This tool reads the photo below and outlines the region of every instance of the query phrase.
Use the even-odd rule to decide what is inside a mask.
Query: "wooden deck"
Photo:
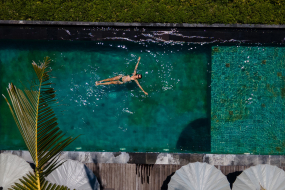
[[[97,177],[102,187],[101,189],[108,190],[166,190],[171,177],[175,172],[176,170],[180,169],[183,165],[162,165],[158,164],[154,165],[128,164],[109,164],[103,163],[97,164],[91,163],[87,163],[86,166],[92,170]],[[230,176],[232,174],[233,181],[235,180],[236,174],[250,167],[248,166],[215,166],[221,170],[223,174]],[[281,168],[285,170],[285,167]]]

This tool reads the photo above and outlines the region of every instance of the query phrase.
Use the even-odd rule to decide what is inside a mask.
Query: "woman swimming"
[[[138,61],[135,68],[133,73],[131,75],[133,76],[127,75],[128,76],[119,75],[115,77],[106,79],[104,80],[98,81],[97,80],[96,85],[102,85],[119,84],[123,84],[127,82],[134,81],[135,81],[141,90],[147,95],[148,95],[148,93],[144,91],[142,87],[140,85],[137,79],[141,79],[142,77],[142,75],[141,74],[137,74],[137,68],[140,61],[140,57],[139,56]],[[109,82],[106,82],[107,81]]]

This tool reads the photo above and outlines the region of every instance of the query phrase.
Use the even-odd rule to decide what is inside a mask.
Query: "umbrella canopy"
[[[261,165],[253,166],[243,171],[237,178],[233,185],[233,190],[259,190],[263,189],[268,190],[285,190],[285,172],[281,169],[275,166],[270,166],[272,165],[264,164],[266,165]]]
[[[172,177],[168,185],[168,190],[230,190],[230,185],[225,175],[219,170],[214,166],[205,163],[201,163],[197,162],[195,163],[191,163],[187,165],[184,166],[175,172],[175,173]]]
[[[63,185],[69,187],[70,189],[83,190],[100,190],[100,186],[98,182],[96,177],[91,170],[82,163],[77,161],[72,160],[68,160],[65,162],[59,167],[50,174],[47,176],[46,180],[52,183],[55,183],[59,185]]]
[[[16,183],[22,183],[18,180],[30,172],[33,173],[34,173],[33,169],[30,166],[23,158],[21,158],[18,156],[8,153],[3,153],[1,154],[0,155],[0,189],[3,188],[3,190],[6,190]]]

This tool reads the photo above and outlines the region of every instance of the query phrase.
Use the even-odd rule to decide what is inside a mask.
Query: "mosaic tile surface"
[[[226,46],[220,47],[216,46],[212,48],[212,64],[211,87],[211,153],[242,153],[265,154],[281,154],[285,152],[285,117],[285,47],[266,47]]]

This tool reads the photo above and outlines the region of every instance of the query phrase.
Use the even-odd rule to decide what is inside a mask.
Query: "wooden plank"
[[[121,167],[121,172],[122,178],[120,184],[120,189],[122,189],[127,190],[128,186],[127,186],[126,171],[126,165],[128,164],[123,164]]]
[[[145,169],[146,168],[142,165],[140,166],[141,168],[141,172],[140,183],[141,185],[139,190],[145,190],[144,180],[145,174],[144,175]]]
[[[164,165],[164,178],[162,184],[161,182],[161,186],[165,185],[163,186],[167,189],[168,186],[166,185],[169,183],[167,183],[170,176],[171,175],[170,170],[170,165]]]
[[[220,168],[223,174],[226,175],[225,173],[226,171],[225,170],[225,166],[220,166]]]
[[[119,177],[113,176],[115,177],[116,189],[117,189],[121,190],[121,185],[122,177],[123,177],[121,172],[122,164],[118,164],[118,165],[115,169],[116,172],[117,170],[117,176],[121,176]]]
[[[152,165],[150,172],[150,189],[155,189],[155,172],[154,165]]]
[[[112,178],[111,167],[113,165],[105,164],[102,166],[105,167],[104,171],[104,175],[106,182],[106,188],[112,188],[112,181],[110,180],[111,176]]]
[[[243,171],[244,170],[244,166],[238,166],[238,171]]]
[[[142,190],[144,190],[146,189],[145,181],[146,175],[145,177],[146,169],[145,165],[141,165],[141,172],[142,170],[141,175],[142,173],[141,177],[141,181],[142,181],[141,183],[142,185],[141,184]]]
[[[107,183],[103,180],[105,180],[103,174],[104,176],[103,171],[102,163],[97,164],[99,165],[99,172],[101,180],[101,186],[104,187],[105,187],[105,183]]]
[[[170,177],[170,181],[172,176],[169,175],[172,175],[173,171],[173,166],[175,165],[169,165],[169,171],[168,169],[169,174],[167,175]]]
[[[118,173],[119,174],[117,175],[121,177],[116,177],[115,178],[117,182],[117,188],[120,190],[124,189],[122,187],[122,180],[124,176],[123,175],[122,170],[123,164],[118,164],[118,170],[117,168]]]
[[[131,181],[133,180],[132,177],[132,173],[131,168],[132,170],[131,164],[126,164],[126,171],[125,175],[126,183],[126,188],[124,189],[128,190],[132,190],[132,185]]]
[[[130,169],[131,173],[131,190],[135,190],[136,188],[136,165],[135,164],[131,164],[131,171]]]
[[[136,165],[136,190],[139,190],[140,181],[139,180],[140,173],[140,169],[139,165]]]
[[[155,182],[154,186],[154,190],[161,190],[159,188],[160,180],[159,182],[160,174],[160,165],[154,165],[154,170],[155,170],[154,174]]]
[[[122,164],[121,169],[122,181],[121,179],[120,185],[120,189],[126,190],[127,188],[126,173],[126,164]]]
[[[145,189],[150,189],[149,186],[149,175],[150,165],[144,165],[146,166],[145,169],[145,183],[144,181],[145,185]]]
[[[164,182],[166,177],[165,176],[165,165],[163,164],[161,164],[160,175],[160,188],[161,188]]]
[[[162,185],[165,181],[170,179],[170,175],[182,167],[182,165],[146,165],[124,164],[104,164],[86,163],[85,165],[95,174],[98,179],[100,178],[101,185],[105,188],[108,188],[118,190],[161,190]],[[227,174],[239,171],[243,171],[250,166],[214,166],[219,169],[220,169],[223,174],[227,175]],[[279,167],[284,170],[285,167]],[[167,187],[166,183],[164,187]],[[137,174],[135,173],[137,169]]]
[[[234,173],[236,171],[236,167],[234,166],[229,166],[230,168],[230,173]]]
[[[116,170],[117,164],[113,164],[109,166],[111,166],[110,169],[111,167],[110,172],[111,179],[110,180],[112,185],[110,186],[116,190],[115,181],[116,176],[118,176],[116,172]]]
[[[225,166],[225,175],[228,175],[230,172],[230,167],[229,166]]]
[[[141,165],[139,165],[139,174],[140,174],[138,179],[139,185],[139,189],[137,190],[143,190],[143,185],[142,181],[143,177],[142,179],[143,171],[143,169]]]
[[[113,183],[112,187],[116,190],[119,190],[118,178],[121,178],[120,173],[120,168],[119,170],[120,164],[115,164],[113,165],[112,166],[112,185]]]
[[[104,189],[106,186],[106,182],[104,176],[104,171],[103,173],[104,167],[103,168],[102,163],[99,163],[99,171],[101,179],[101,185]]]
[[[150,181],[150,177],[151,165],[147,165],[146,176],[146,180],[145,184],[146,182],[146,187],[147,189],[151,189]]]

